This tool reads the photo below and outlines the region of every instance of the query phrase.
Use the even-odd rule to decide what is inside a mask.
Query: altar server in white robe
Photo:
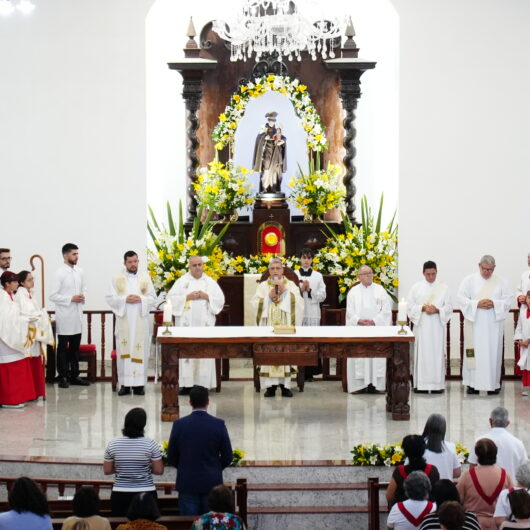
[[[423,266],[423,280],[414,284],[409,294],[407,305],[408,315],[414,326],[415,341],[414,346],[413,376],[415,392],[442,392],[445,388],[445,348],[446,326],[452,315],[452,305],[447,285],[437,280],[437,265],[432,261],[426,261]]]
[[[513,299],[513,294],[505,280],[494,274],[495,266],[495,259],[489,255],[484,255],[479,262],[479,272],[468,276],[463,280],[459,288],[457,300],[464,317],[464,345],[463,384],[467,386],[467,394],[478,394],[480,390],[486,391],[490,394],[498,394],[500,390],[500,385],[504,323]]]
[[[189,271],[177,280],[169,292],[167,298],[171,301],[176,326],[214,326],[216,321],[216,315],[220,313],[225,303],[225,297],[217,282],[204,273],[204,259],[199,256],[192,256],[189,260]],[[216,387],[216,380],[215,359],[179,359],[179,395],[187,395],[195,384],[210,389]]]
[[[358,275],[360,283],[351,288],[347,296],[346,326],[391,326],[391,300],[384,288],[373,282],[373,270],[368,266],[364,265],[359,268]],[[371,392],[384,393],[386,380],[386,359],[347,359],[347,372],[348,392],[353,393]]]
[[[520,357],[517,364],[521,370],[522,376],[522,395],[526,396],[530,395],[530,357],[529,353],[530,347],[530,290],[528,290],[523,304],[521,305],[517,324],[513,339],[519,344],[520,350]]]
[[[304,311],[304,302],[298,285],[284,277],[284,267],[280,258],[271,258],[269,265],[269,279],[260,283],[252,300],[253,305],[256,310],[256,322],[258,326],[288,325],[299,326],[302,322]],[[297,372],[296,367],[290,366],[265,366],[259,366],[261,386],[266,388],[264,397],[274,397],[278,386],[280,386],[282,397],[293,397],[291,390],[291,375]]]
[[[516,296],[518,304],[524,304],[525,302],[526,294],[530,288],[530,268],[529,269],[522,273],[519,283],[516,290]],[[527,259],[527,263],[529,267],[530,267],[530,253],[528,253]]]
[[[147,374],[152,332],[152,319],[149,312],[155,307],[156,299],[156,294],[150,278],[146,273],[139,273],[139,261],[137,253],[131,250],[124,254],[124,269],[112,279],[109,292],[106,296],[106,300],[117,318],[115,331],[116,337],[118,380],[120,384],[119,396],[128,395],[132,392],[137,395],[145,395],[144,387],[147,381]]]

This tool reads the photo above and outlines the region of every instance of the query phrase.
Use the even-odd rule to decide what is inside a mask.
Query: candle
[[[403,298],[402,299],[398,304],[398,319],[397,317],[398,322],[406,322],[407,320],[407,304]]]
[[[168,298],[164,304],[163,315],[163,323],[169,325],[173,324],[172,323],[172,306],[171,302]]]

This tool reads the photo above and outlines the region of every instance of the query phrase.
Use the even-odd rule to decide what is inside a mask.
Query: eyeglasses
[[[359,276],[373,276],[373,272],[367,272],[365,273],[360,273]]]
[[[9,260],[9,261],[13,258],[9,256],[7,257],[0,257],[0,260],[8,260]]]
[[[493,272],[495,268],[496,267],[489,268],[481,266],[480,265],[481,270],[483,270],[485,272]]]

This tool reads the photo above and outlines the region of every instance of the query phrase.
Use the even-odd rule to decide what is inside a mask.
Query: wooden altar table
[[[255,365],[282,365],[305,366],[317,365],[318,357],[329,358],[387,358],[386,387],[386,410],[392,414],[392,420],[410,420],[409,396],[410,392],[410,347],[415,337],[407,327],[405,335],[399,335],[397,326],[358,327],[354,326],[315,326],[297,327],[296,334],[288,335],[275,335],[270,327],[244,326],[220,326],[216,327],[169,327],[170,335],[163,335],[165,328],[159,328],[157,342],[161,344],[162,356],[162,400],[161,421],[172,421],[179,418],[178,384],[179,372],[179,358],[252,358]],[[346,370],[343,370],[342,387],[347,392]]]

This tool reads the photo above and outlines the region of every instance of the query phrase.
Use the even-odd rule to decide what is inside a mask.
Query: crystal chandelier
[[[17,11],[25,15],[29,15],[35,9],[35,5],[29,0],[20,0],[16,2],[13,0],[0,0],[0,16],[8,16]]]
[[[290,60],[294,58],[300,60],[302,51],[307,51],[314,61],[319,53],[325,59],[334,57],[335,39],[340,38],[343,22],[337,17],[316,17],[315,1],[311,0],[303,0],[303,14],[293,0],[244,0],[243,9],[230,21],[214,20],[212,29],[223,39],[231,44],[231,61],[247,60],[255,53],[257,62],[263,55],[275,53]]]

